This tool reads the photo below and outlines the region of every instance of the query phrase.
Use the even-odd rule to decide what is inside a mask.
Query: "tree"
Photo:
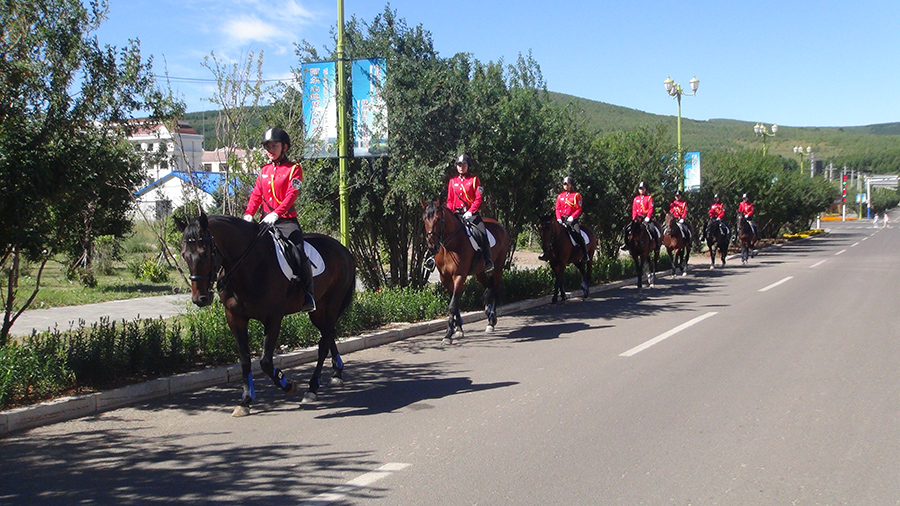
[[[0,221],[0,267],[6,282],[2,293],[4,316],[0,332],[0,346],[6,342],[12,325],[40,288],[40,276],[49,257],[60,250],[76,254],[90,250],[91,238],[99,234],[122,233],[127,229],[121,204],[136,188],[140,166],[133,151],[123,144],[133,111],[144,110],[156,119],[183,108],[155,87],[150,60],[142,60],[138,41],[121,49],[101,45],[94,34],[109,10],[105,1],[49,0],[42,2],[5,2],[0,7],[3,28],[0,34]],[[17,300],[19,269],[23,261],[40,261],[35,291],[22,303]]]

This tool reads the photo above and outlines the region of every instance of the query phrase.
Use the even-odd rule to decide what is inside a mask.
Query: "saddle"
[[[298,247],[281,234],[277,229],[272,228],[268,232],[273,236],[276,256],[280,269],[287,279],[292,280],[299,277],[299,273],[301,268],[299,264],[299,255],[292,251]],[[310,263],[313,277],[317,276],[323,273],[325,269],[325,265],[324,260],[320,253],[308,242],[304,240],[303,245],[303,252]]]

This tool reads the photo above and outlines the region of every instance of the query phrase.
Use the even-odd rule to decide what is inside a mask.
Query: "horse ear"
[[[420,202],[423,209],[424,209],[428,206],[427,205],[426,201],[422,198],[420,196]]]
[[[208,228],[208,218],[204,211],[203,213],[201,210],[201,213],[199,217],[199,222],[201,226],[204,230]]]

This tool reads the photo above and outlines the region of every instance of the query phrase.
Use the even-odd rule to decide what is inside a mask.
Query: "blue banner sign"
[[[382,87],[385,77],[385,60],[381,58],[353,60],[351,74],[352,90],[354,147],[353,152],[354,157],[378,157],[387,155],[388,130],[387,125],[387,112],[386,105],[381,94]]]
[[[701,182],[700,152],[686,152],[684,160],[684,187],[686,191],[699,191]]]

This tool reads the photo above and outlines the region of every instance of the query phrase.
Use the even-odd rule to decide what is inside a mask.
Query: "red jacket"
[[[580,194],[576,192],[566,192],[564,191],[559,194],[556,201],[555,213],[557,219],[563,219],[569,217],[576,219],[582,214],[582,198]]]
[[[740,213],[746,215],[747,218],[750,218],[754,212],[754,208],[752,203],[748,202],[744,202],[742,201],[739,206],[738,211]]]
[[[687,215],[687,204],[684,200],[680,201],[676,200],[670,204],[670,213],[677,219],[686,219]]]
[[[480,184],[478,177],[470,174],[453,176],[448,183],[447,198],[446,207],[454,211],[461,210],[475,213],[479,210],[482,200],[483,189]]]
[[[632,220],[637,219],[637,217],[649,217],[651,218],[654,210],[652,195],[640,195],[640,194],[634,197],[632,211]]]
[[[245,214],[254,215],[261,205],[265,214],[276,211],[280,218],[292,218],[298,216],[294,204],[299,193],[300,183],[303,178],[302,167],[298,164],[292,164],[283,159],[276,164],[271,163],[262,167],[248,201]]]
[[[715,203],[711,204],[709,211],[709,217],[714,218],[724,219],[725,215],[724,207],[724,203],[718,202],[720,203]]]

